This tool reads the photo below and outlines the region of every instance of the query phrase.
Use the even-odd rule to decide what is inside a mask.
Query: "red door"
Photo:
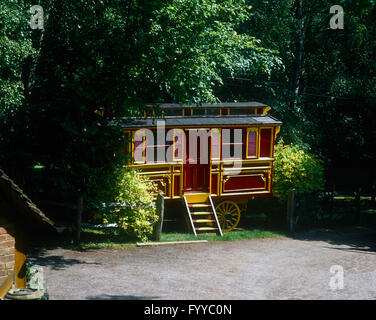
[[[193,143],[190,147],[189,137],[189,133],[190,132],[186,131],[186,137],[185,162],[183,166],[183,193],[192,192],[209,192],[210,163],[209,158],[210,152],[210,141],[205,142],[201,141],[202,137],[198,138],[197,139],[196,147]],[[204,152],[200,152],[202,143],[205,147]],[[196,148],[196,153],[195,150],[195,146]]]

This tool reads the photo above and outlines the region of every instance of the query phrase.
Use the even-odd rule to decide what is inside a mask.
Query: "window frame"
[[[259,128],[255,127],[249,127],[247,128],[246,143],[246,159],[255,159],[259,158],[260,142],[260,135]],[[256,132],[255,153],[255,155],[253,156],[249,156],[248,154],[249,148],[248,150],[249,142],[249,132]]]
[[[183,130],[181,129],[173,129],[173,133],[172,150],[172,158],[173,162],[177,162],[178,163],[183,162],[183,161],[185,154],[185,149],[184,151],[185,145],[185,135]],[[181,158],[179,158],[175,156],[177,148],[178,143],[177,143],[180,139],[181,149]]]
[[[218,132],[218,147],[217,145],[218,151],[218,157],[213,158],[213,156],[213,137],[211,133],[211,144],[210,146],[211,150],[210,159],[212,160],[216,160],[220,161],[221,159],[221,149],[222,151],[221,144],[221,129],[219,128],[210,128],[211,132],[213,131],[211,130]]]
[[[164,144],[158,144],[158,130],[154,129],[149,129],[153,134],[153,143],[148,145],[147,137],[145,135],[145,164],[164,164],[168,163],[167,155],[167,151],[170,146],[175,142],[173,141],[167,141],[167,137],[165,134],[165,137]],[[162,161],[158,161],[158,148],[163,148],[164,150],[164,160]],[[149,161],[148,156],[149,152],[153,152],[153,161]]]
[[[244,137],[244,127],[242,128],[236,128],[229,127],[231,128],[221,128],[221,159],[222,161],[235,160],[243,160],[244,158],[244,142],[245,144]],[[227,143],[223,142],[223,137],[222,132],[224,129],[233,130],[242,130],[242,141],[240,142],[231,142]],[[235,149],[235,145],[242,145],[242,156],[239,158],[229,157],[224,158],[223,155],[223,149],[226,144],[227,147],[227,145],[231,147],[232,146],[234,146]],[[233,131],[234,136],[235,135],[235,131]]]
[[[145,130],[137,130],[132,132],[132,157],[134,161],[134,164],[145,164],[146,162],[146,139]],[[135,141],[135,136],[137,132],[139,132],[143,133],[142,136],[142,142],[140,141],[141,142],[143,146],[142,157],[142,161],[137,161],[137,159],[135,157],[135,148],[136,150]]]
[[[275,132],[274,127],[268,126],[264,127],[260,127],[259,136],[260,143],[259,150],[259,158],[264,159],[268,159],[273,157],[274,139],[275,139],[274,134]],[[270,130],[270,134],[269,149],[269,156],[265,157],[266,156],[261,157],[261,130]]]

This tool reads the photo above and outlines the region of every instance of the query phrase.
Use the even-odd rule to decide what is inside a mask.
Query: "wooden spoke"
[[[216,210],[217,215],[221,228],[223,232],[228,232],[234,229],[238,224],[240,220],[240,212],[241,212],[239,207],[235,202],[226,200],[217,205]]]

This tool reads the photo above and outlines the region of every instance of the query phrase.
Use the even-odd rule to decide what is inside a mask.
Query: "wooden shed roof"
[[[235,116],[205,116],[173,117],[159,118],[124,119],[120,119],[112,122],[111,125],[120,125],[129,128],[155,127],[157,120],[165,120],[165,127],[181,126],[188,127],[206,126],[210,127],[231,125],[229,126],[258,125],[281,125],[282,122],[269,115]]]
[[[173,108],[171,109],[188,108],[239,108],[260,107],[267,107],[267,105],[263,104],[263,103],[251,101],[252,102],[229,102],[217,103],[213,104],[205,103],[200,105],[194,104],[179,104],[169,103],[153,104],[158,106],[162,109],[166,109]],[[147,104],[148,107],[152,107],[154,105],[152,104]]]
[[[5,174],[3,170],[0,169],[0,194],[15,208],[17,212],[25,217],[33,220],[50,226],[54,226],[54,222],[49,219],[29,198],[18,186],[18,185]]]

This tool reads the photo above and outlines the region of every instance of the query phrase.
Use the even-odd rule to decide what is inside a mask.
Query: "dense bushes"
[[[323,164],[313,155],[303,150],[296,145],[286,145],[280,142],[275,145],[275,157],[273,173],[273,192],[277,195],[285,197],[291,189],[295,189],[299,192],[313,192],[323,190],[325,185]]]
[[[118,202],[126,205],[126,207],[109,207],[104,214],[103,222],[108,223],[117,223],[119,232],[128,236],[132,239],[137,239],[145,242],[152,233],[152,223],[156,222],[158,218],[155,211],[155,207],[149,206],[154,200],[156,192],[155,186],[152,182],[141,175],[137,171],[130,169],[123,169],[118,173],[117,180],[111,189],[104,192],[104,197],[110,202]]]

